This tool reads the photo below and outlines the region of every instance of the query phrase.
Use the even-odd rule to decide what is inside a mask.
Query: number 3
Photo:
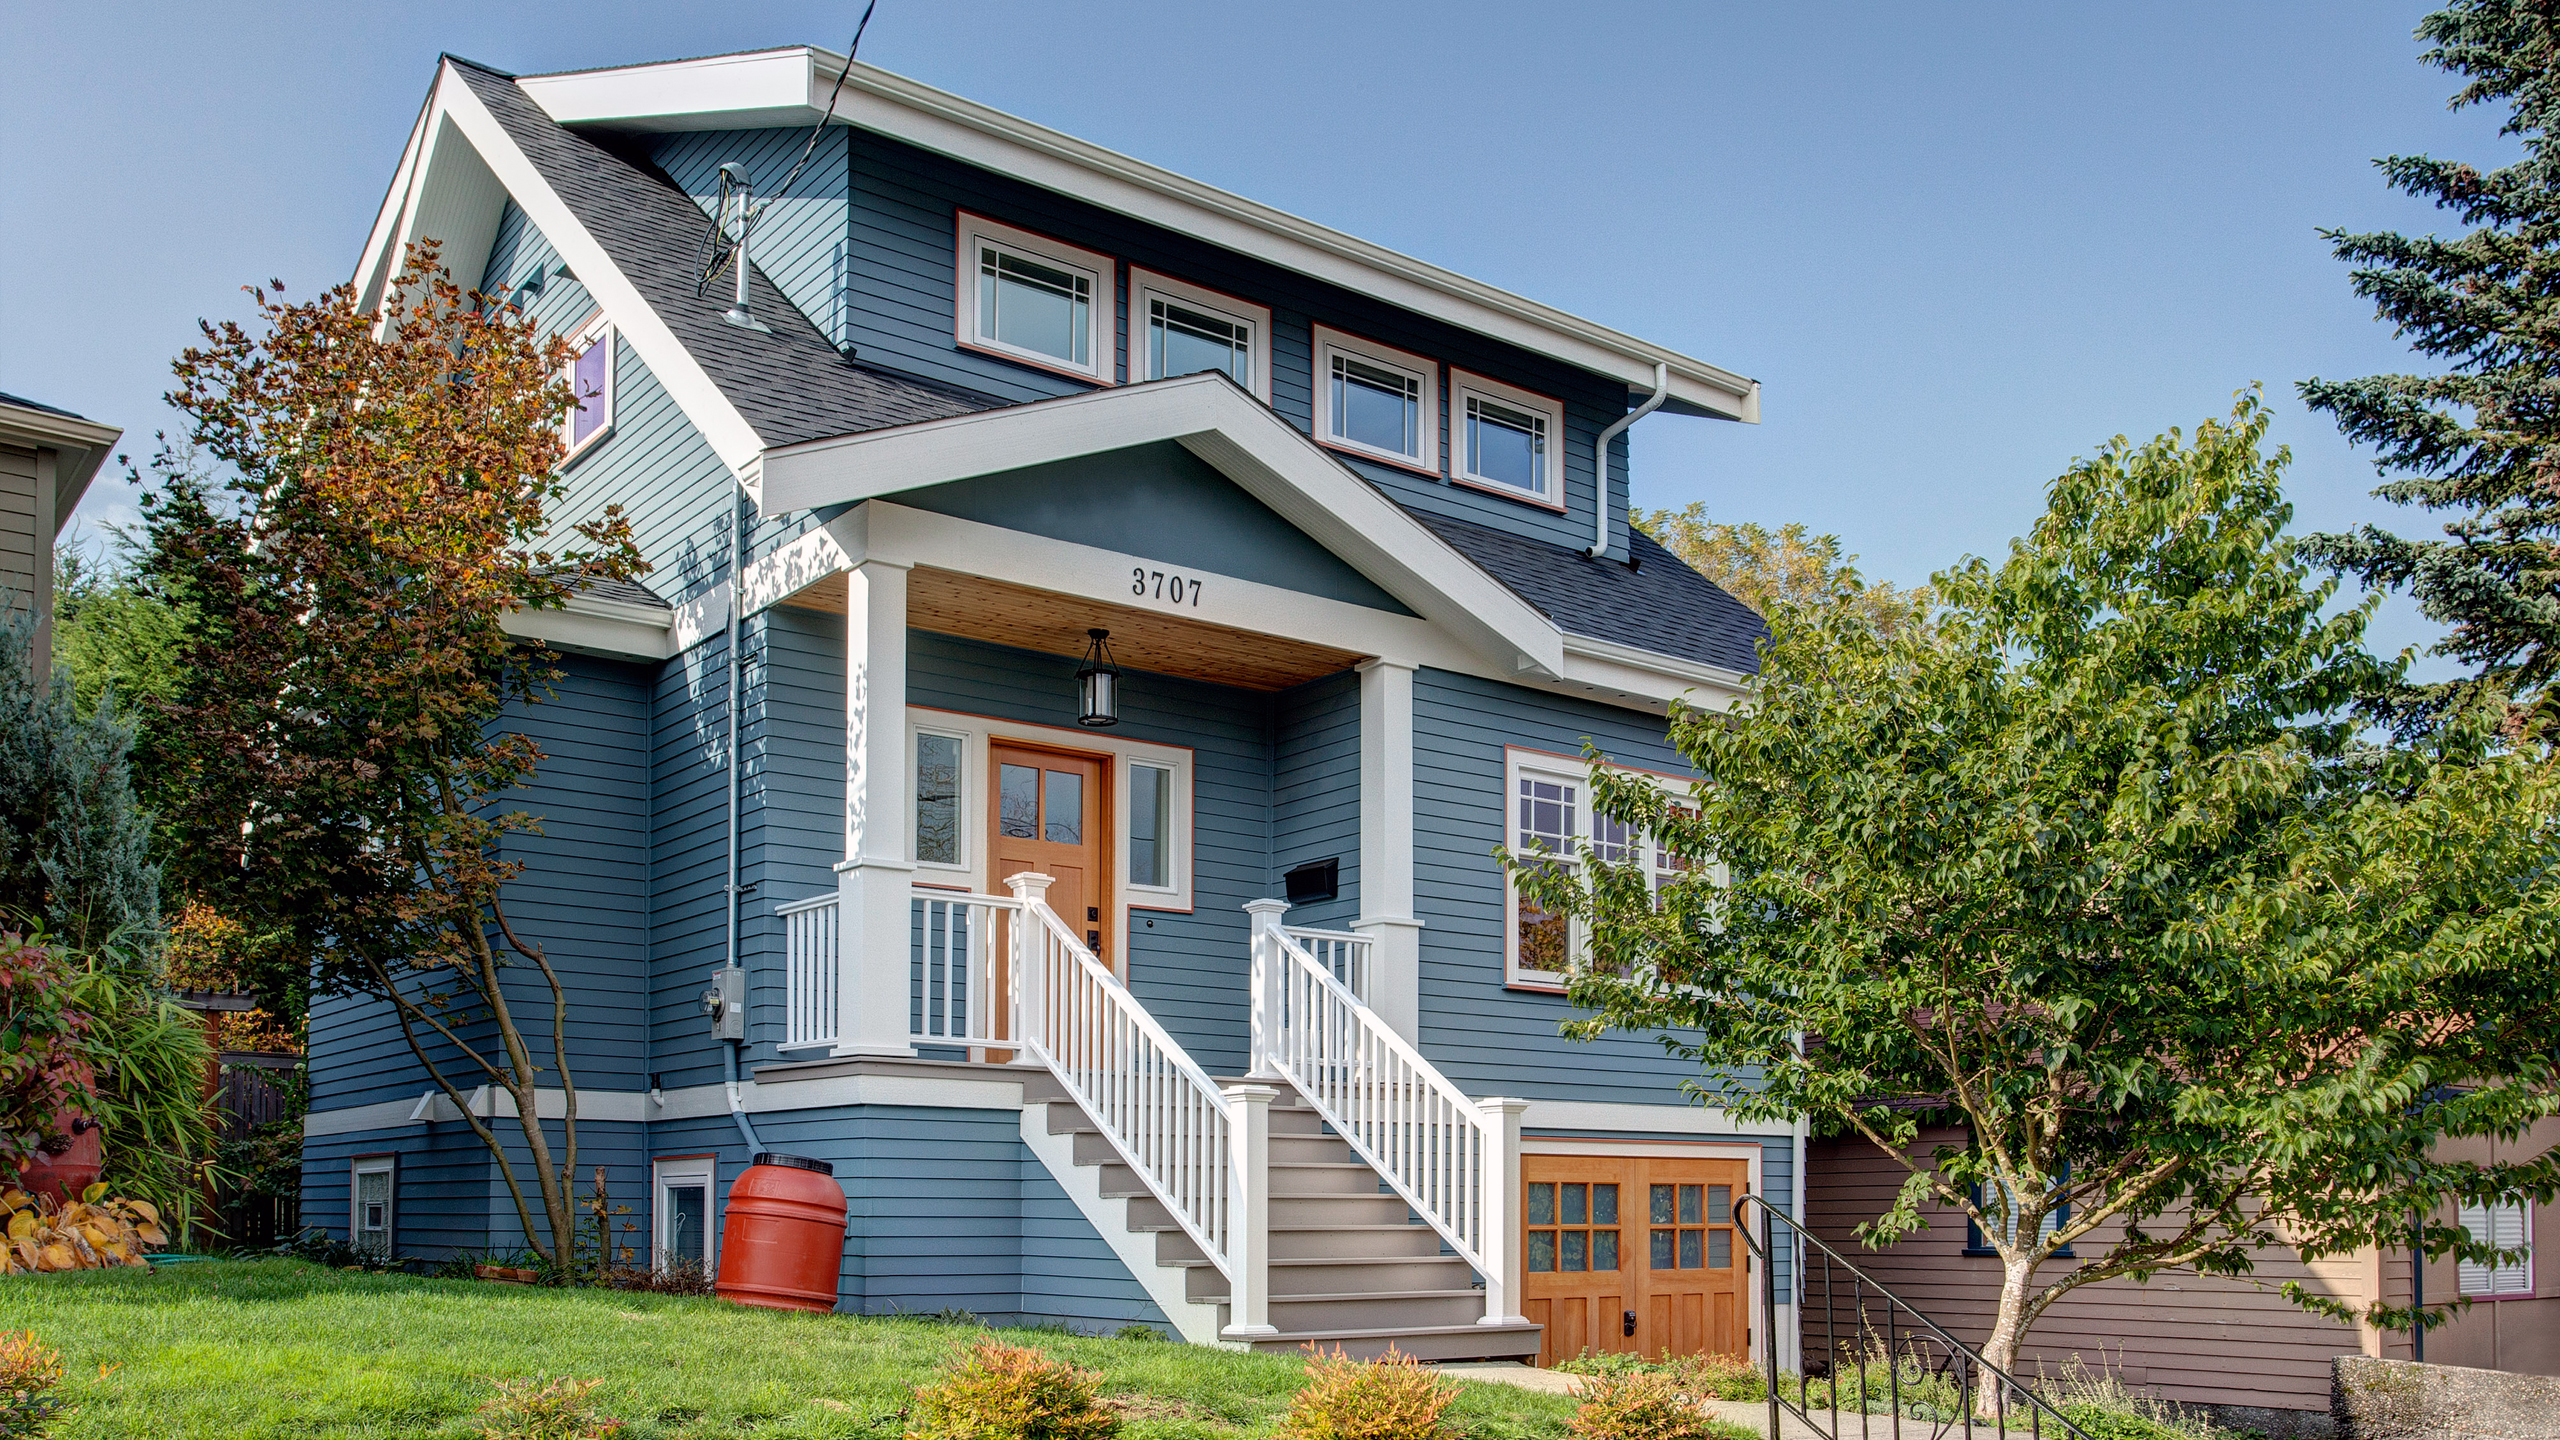
[[[1132,591],[1133,595],[1143,597],[1146,592],[1146,572],[1143,567],[1133,568],[1133,582]]]

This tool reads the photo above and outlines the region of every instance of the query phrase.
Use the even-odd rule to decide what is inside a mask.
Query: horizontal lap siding
[[[1131,989],[1150,1012],[1212,1074],[1240,1074],[1248,1067],[1249,940],[1243,903],[1275,892],[1271,845],[1272,781],[1271,704],[1265,695],[1133,671],[1122,684],[1120,738],[1192,747],[1194,753],[1193,912],[1133,911],[1128,945]],[[910,632],[908,695],[911,704],[1053,726],[1070,726],[1075,712],[1075,659],[1012,650],[925,632]]]
[[[397,1256],[435,1261],[456,1253],[510,1253],[527,1247],[527,1238],[504,1177],[485,1145],[463,1121],[390,1127],[308,1140],[304,1149],[302,1224],[349,1240],[351,1163],[356,1157],[396,1154],[393,1245]],[[614,1222],[616,1247],[628,1244],[646,1253],[647,1172],[642,1157],[642,1127],[630,1123],[581,1121],[573,1192],[581,1203],[592,1196],[596,1170],[604,1170],[608,1201],[632,1213]],[[547,1233],[536,1170],[516,1119],[500,1118],[487,1122],[507,1151],[538,1232]],[[566,1158],[562,1126],[555,1119],[544,1128],[556,1164]],[[583,1212],[579,1243],[590,1256],[594,1240],[593,1220]]]
[[[774,1058],[787,1034],[786,936],[776,906],[836,891],[835,864],[844,856],[845,730],[844,687],[845,617],[777,606],[750,621],[749,752],[742,817],[745,879],[756,887],[742,908],[742,952],[751,971],[751,1058]]]
[[[1079,392],[1087,383],[959,348],[954,340],[955,221],[960,208],[1068,242],[1138,266],[1272,308],[1273,409],[1302,430],[1313,428],[1312,327],[1320,324],[1364,336],[1565,402],[1566,514],[1384,466],[1353,462],[1354,468],[1405,503],[1561,544],[1586,545],[1593,532],[1592,441],[1629,403],[1622,385],[1183,235],[869,133],[849,130],[829,135],[788,196],[769,210],[754,243],[759,265],[825,335],[853,345],[860,360],[1019,402]],[[658,143],[653,158],[708,210],[722,161],[745,163],[760,187],[778,184],[806,143],[806,131],[770,130],[678,135]],[[1625,440],[1611,451],[1611,515],[1625,514]],[[1130,350],[1126,309],[1115,301],[1116,348],[1125,367]],[[844,166],[851,169],[848,246]]]
[[[700,1008],[699,997],[726,956],[724,897],[727,837],[726,697],[729,632],[724,630],[658,668],[654,686],[651,759],[654,802],[650,817],[652,1071],[667,1088],[719,1082],[724,1074],[724,1057]]]
[[[2022,1363],[2029,1372],[2081,1362],[2116,1369],[2130,1385],[2182,1402],[2318,1410],[2327,1407],[2332,1357],[2359,1352],[2356,1329],[2303,1312],[2277,1292],[2286,1280],[2354,1305],[2363,1303],[2352,1259],[2308,1264],[2281,1247],[2257,1253],[2251,1279],[2229,1279],[2171,1272],[2142,1285],[2128,1279],[2102,1281],[2063,1297],[2034,1324]],[[1996,1312],[2001,1263],[1994,1257],[1964,1255],[1967,1227],[1961,1212],[1929,1203],[1920,1208],[1928,1228],[1878,1251],[1857,1242],[1852,1227],[1886,1213],[1907,1171],[1862,1140],[1815,1140],[1809,1148],[1808,1221],[1814,1234],[1879,1283],[1969,1344],[1980,1345]],[[1822,1266],[1816,1261],[1806,1272],[1808,1347],[1823,1333]],[[1912,1153],[1924,1157],[1937,1143],[1961,1144],[1962,1134],[1950,1128],[1924,1131]],[[1835,1276],[1836,1329],[1853,1332],[1845,1276]],[[2109,1226],[2078,1247],[2094,1258],[2122,1232]],[[2073,1265],[2054,1261],[2038,1278],[2048,1279]]]
[[[1288,911],[1289,924],[1340,930],[1359,916],[1360,804],[1360,729],[1359,676],[1347,673],[1314,681],[1282,693],[1276,700],[1272,826],[1272,894],[1285,898],[1283,875],[1298,864],[1331,857],[1339,860],[1340,893],[1336,899]]]
[[[1683,772],[1687,764],[1667,743],[1662,719],[1429,668],[1415,683],[1416,909],[1426,926],[1421,933],[1420,1024],[1423,1051],[1468,1093],[1544,1099],[1688,1105],[1680,1085],[1697,1074],[1694,1065],[1666,1056],[1651,1037],[1613,1035],[1591,1043],[1568,1040],[1559,1033],[1560,1023],[1579,1014],[1557,996],[1504,988],[1504,876],[1492,853],[1504,841],[1506,744],[1577,756],[1588,738],[1620,764]]]
[[[0,616],[32,606],[38,559],[50,546],[36,537],[36,502],[37,455],[31,450],[0,446]]]

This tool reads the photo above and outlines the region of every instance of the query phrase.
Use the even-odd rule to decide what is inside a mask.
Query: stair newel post
[[[1252,1339],[1278,1333],[1269,1322],[1269,1108],[1280,1092],[1270,1085],[1238,1083],[1223,1087],[1222,1093],[1229,1103],[1230,1156],[1228,1170],[1227,1256],[1229,1263],[1230,1319],[1222,1334],[1227,1338]]]
[[[1518,1267],[1522,1248],[1518,1210],[1521,1192],[1521,1120],[1529,1102],[1519,1098],[1493,1097],[1477,1101],[1482,1141],[1480,1203],[1485,1310],[1479,1324],[1516,1325],[1529,1323],[1520,1310]]]
[[[1244,908],[1251,918],[1251,1067],[1249,1073],[1252,1079],[1268,1081],[1282,1078],[1272,1057],[1282,1010],[1278,997],[1285,967],[1278,943],[1283,917],[1290,904],[1283,900],[1265,898],[1246,902]]]
[[[1005,883],[1023,908],[1011,917],[1009,942],[1011,979],[1016,1034],[1040,1044],[1044,1052],[1060,1059],[1057,1037],[1049,1033],[1047,988],[1050,980],[1045,963],[1045,930],[1034,910],[1045,905],[1045,892],[1054,881],[1050,875],[1026,871],[1006,878]]]

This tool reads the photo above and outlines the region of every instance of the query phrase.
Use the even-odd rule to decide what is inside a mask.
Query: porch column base
[[[833,1056],[913,1056],[909,1014],[912,862],[873,859],[838,863],[839,974],[837,1043],[830,1052]]]

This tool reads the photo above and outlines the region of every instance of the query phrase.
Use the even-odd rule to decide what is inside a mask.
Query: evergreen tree
[[[2455,213],[2469,229],[2454,237],[2324,231],[2339,257],[2354,266],[2353,288],[2445,373],[2302,381],[2303,401],[2331,415],[2349,438],[2372,449],[2387,480],[2377,496],[2446,515],[2442,539],[2408,538],[2375,527],[2311,537],[2305,554],[2372,586],[2407,588],[2427,615],[2450,628],[2434,652],[2462,661],[2472,673],[2454,682],[2401,686],[2381,704],[2405,726],[2421,727],[2452,710],[2466,690],[2493,687],[2510,694],[2520,718],[2560,711],[2560,410],[2560,30],[2560,4],[2550,0],[2459,0],[2421,22],[2425,61],[2466,80],[2452,107],[2505,103],[2510,111],[2501,133],[2521,139],[2526,154],[2518,163],[2486,172],[2462,161],[2398,155],[2376,162],[2394,188]]]
[[[0,617],[0,911],[13,918],[41,919],[57,941],[77,951],[157,957],[160,870],[150,857],[151,821],[133,794],[130,766],[134,729],[120,717],[111,691],[86,716],[78,712],[68,674],[39,678],[32,665],[34,620],[23,612]]]

